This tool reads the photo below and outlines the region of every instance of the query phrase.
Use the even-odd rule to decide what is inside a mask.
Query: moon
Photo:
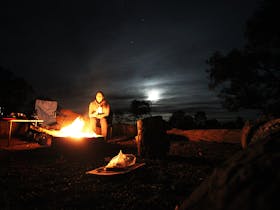
[[[160,98],[160,92],[157,90],[150,90],[148,93],[148,99],[146,100],[153,101],[158,101]]]

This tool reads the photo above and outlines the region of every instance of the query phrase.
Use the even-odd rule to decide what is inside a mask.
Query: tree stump
[[[137,130],[138,134],[136,138],[138,151],[138,155],[143,157],[154,158],[162,158],[166,156],[169,150],[169,143],[166,132],[167,129],[165,121],[163,120],[161,116],[155,116],[146,118],[137,121]]]

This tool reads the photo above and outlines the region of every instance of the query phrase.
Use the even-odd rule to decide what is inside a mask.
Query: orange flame
[[[77,117],[70,125],[64,127],[59,130],[48,130],[47,133],[53,136],[58,137],[65,137],[78,138],[76,139],[83,138],[102,137],[102,136],[95,133],[87,126],[85,126],[85,122],[84,121],[81,117]]]

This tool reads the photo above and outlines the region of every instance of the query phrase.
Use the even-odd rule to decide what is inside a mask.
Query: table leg
[[[8,142],[8,148],[10,146],[12,133],[12,123],[14,122],[10,121],[9,131]]]

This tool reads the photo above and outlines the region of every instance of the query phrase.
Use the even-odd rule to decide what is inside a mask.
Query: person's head
[[[102,91],[98,91],[96,94],[95,98],[98,103],[102,102],[104,99],[105,98],[103,92]]]

